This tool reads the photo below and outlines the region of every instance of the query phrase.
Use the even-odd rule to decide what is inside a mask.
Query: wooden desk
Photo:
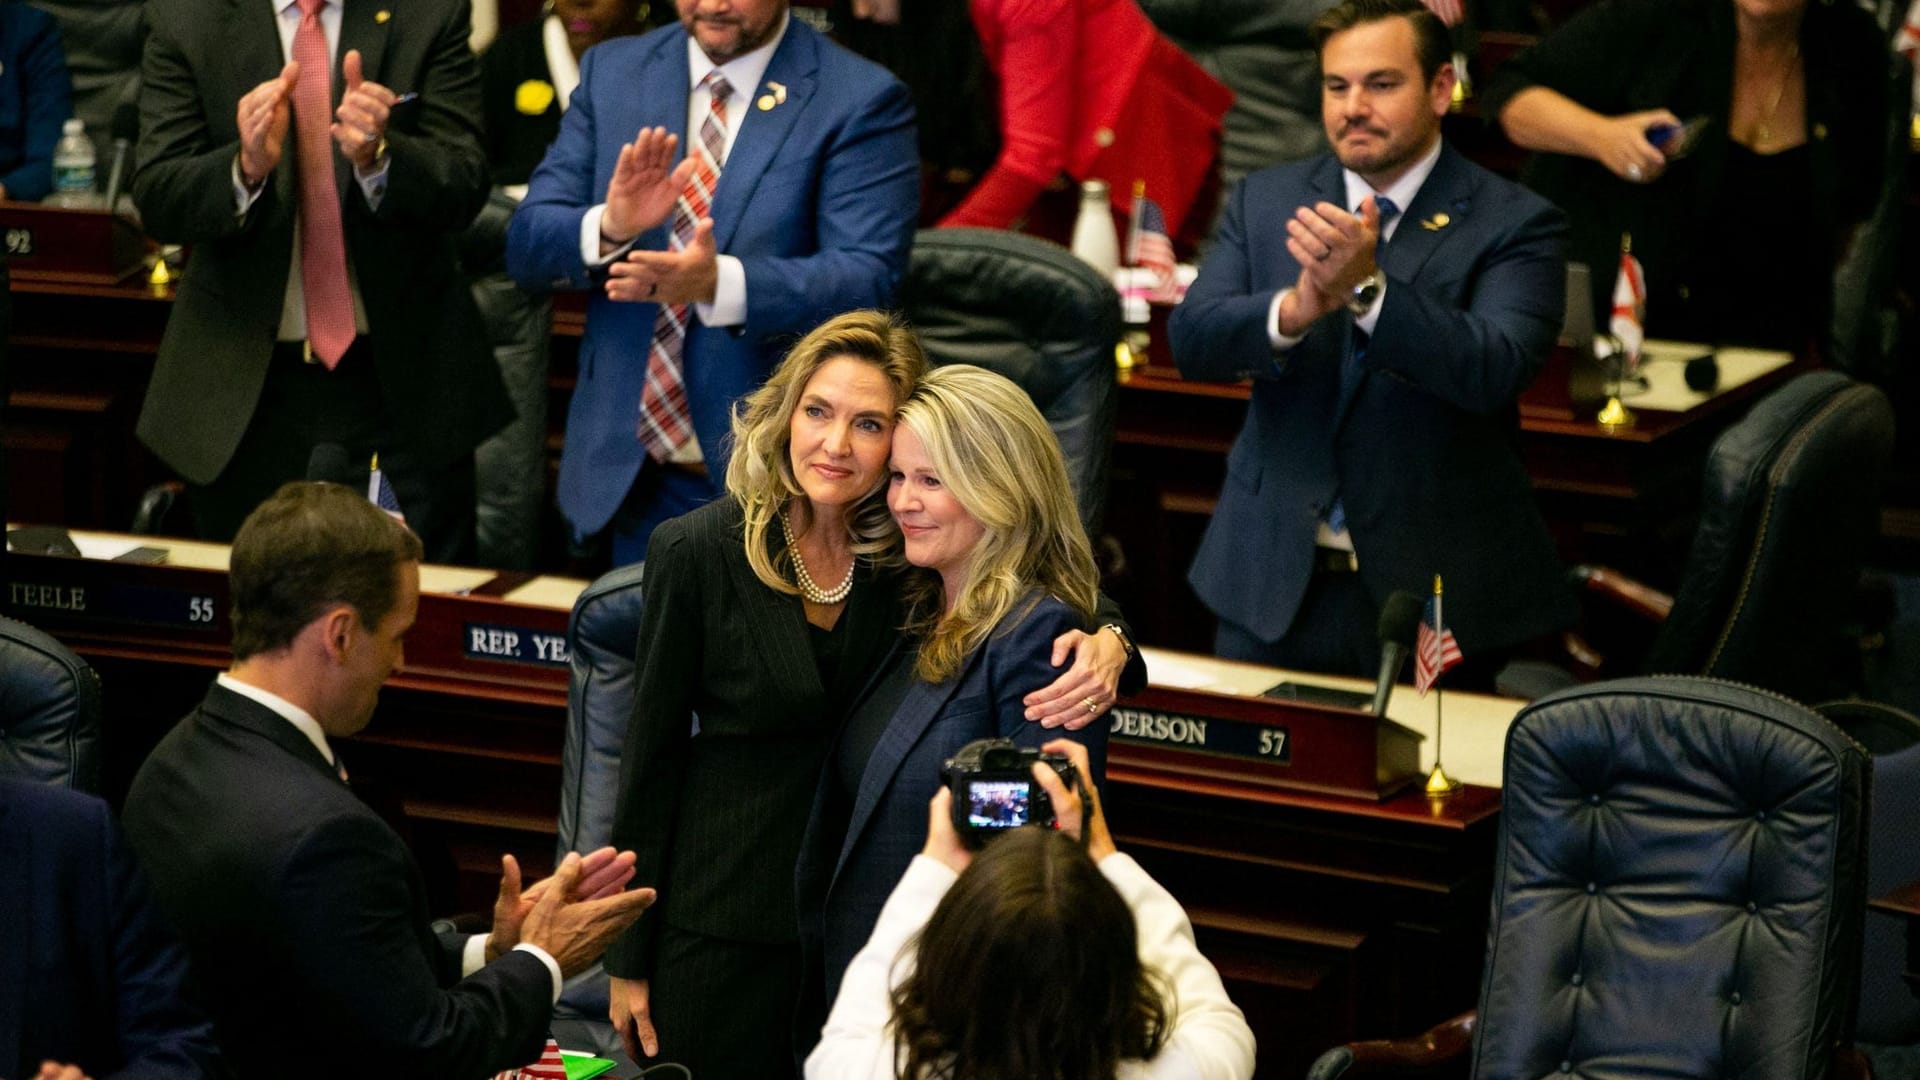
[[[1869,909],[1903,917],[1907,922],[1907,958],[1904,978],[1916,996],[1920,996],[1920,880],[1908,884],[1886,896],[1869,901]]]
[[[1681,413],[1641,410],[1635,426],[1615,431],[1569,411],[1563,396],[1545,390],[1554,376],[1546,373],[1520,401],[1518,448],[1563,560],[1612,564],[1664,588],[1676,584],[1697,511],[1701,468],[1712,441],[1758,397],[1805,367],[1796,364],[1774,370]],[[1123,372],[1105,528],[1118,542],[1125,570],[1106,584],[1150,643],[1200,652],[1211,649],[1214,622],[1184,580],[1224,482],[1226,456],[1244,424],[1250,383],[1189,383],[1166,361],[1164,320],[1155,318],[1149,363]]]
[[[1117,839],[1188,905],[1202,946],[1218,965],[1260,1037],[1263,1077],[1299,1076],[1318,1051],[1351,1038],[1409,1034],[1472,1004],[1478,985],[1498,818],[1498,748],[1518,702],[1447,695],[1448,768],[1481,784],[1443,801],[1413,791],[1377,801],[1173,773],[1155,749],[1117,740],[1111,746],[1107,802]],[[499,854],[511,850],[532,875],[551,867],[566,704],[565,624],[580,581],[429,567],[404,667],[389,681],[371,725],[341,747],[359,790],[401,828],[421,861],[436,910],[485,910],[497,883]],[[88,659],[104,679],[106,792],[116,803],[151,746],[199,700],[213,674],[229,663],[225,547],[164,541],[170,563],[150,565],[13,553],[6,596],[13,613],[54,634]],[[1127,706],[1193,713],[1221,694],[1235,695],[1266,724],[1298,723],[1297,706],[1256,696],[1288,673],[1151,649],[1148,663],[1167,677]],[[1431,736],[1433,703],[1401,688],[1389,702],[1391,719]],[[1349,680],[1312,680],[1347,689],[1367,688]],[[77,535],[86,544],[113,538]]]

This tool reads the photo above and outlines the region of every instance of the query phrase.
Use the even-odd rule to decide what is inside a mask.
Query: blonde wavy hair
[[[911,574],[907,585],[908,629],[922,636],[916,671],[921,678],[938,684],[956,675],[966,657],[987,640],[996,626],[1037,590],[1053,595],[1090,620],[1096,603],[1097,571],[1056,439],[1026,392],[1002,376],[975,366],[956,364],[930,370],[899,410],[898,423],[919,438],[940,481],[983,528],[952,611],[943,617],[943,580],[932,570]]]
[[[782,542],[777,552],[769,552],[768,535],[778,513],[795,497],[805,494],[794,472],[790,456],[791,419],[812,376],[829,361],[841,358],[857,359],[880,370],[890,385],[896,407],[905,400],[927,370],[926,358],[915,335],[891,314],[872,310],[857,310],[828,319],[797,342],[766,382],[736,405],[731,422],[731,449],[725,476],[725,487],[744,509],[746,557],[758,580],[780,593],[797,594],[791,555]],[[855,555],[881,562],[899,559],[899,532],[886,506],[884,481],[847,512],[847,523]]]

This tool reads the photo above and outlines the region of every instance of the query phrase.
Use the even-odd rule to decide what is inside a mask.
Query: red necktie
[[[689,315],[689,304],[661,305],[653,332],[642,398],[638,437],[654,461],[666,461],[676,448],[695,438],[683,378],[683,353]],[[696,166],[674,207],[670,249],[680,251],[693,241],[697,220],[711,215],[712,196],[718,184],[726,147],[726,103],[734,88],[715,70],[702,81],[708,87],[711,100],[709,112],[701,124],[699,145],[695,148]]]
[[[332,113],[329,52],[318,14],[326,0],[299,0],[301,19],[293,39],[292,57],[301,67],[292,96],[300,194],[301,265],[309,348],[331,371],[355,338],[354,317],[348,283],[340,200],[335,184],[332,140],[329,131]]]

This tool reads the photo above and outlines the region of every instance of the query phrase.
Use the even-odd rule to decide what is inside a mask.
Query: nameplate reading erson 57
[[[468,622],[463,625],[462,650],[467,659],[499,661],[550,667],[567,667],[570,657],[564,635],[524,627]]]
[[[1270,763],[1287,764],[1291,762],[1291,741],[1289,728],[1153,710],[1122,707],[1111,711],[1110,738],[1133,743],[1225,755]]]

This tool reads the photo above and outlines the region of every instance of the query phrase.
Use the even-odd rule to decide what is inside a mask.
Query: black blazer
[[[256,0],[153,0],[143,67],[140,138],[131,190],[148,232],[158,240],[194,245],[165,333],[137,428],[142,441],[191,483],[210,484],[227,465],[257,405],[275,341],[290,272],[298,190],[291,144],[267,186],[244,217],[235,217],[231,171],[239,145],[234,113],[239,97],[282,70],[281,47],[271,7]],[[392,162],[378,211],[370,210],[344,156],[334,155],[347,251],[357,276],[382,393],[395,434],[428,468],[453,463],[512,417],[479,316],[454,260],[453,239],[485,202],[489,184],[478,133],[479,69],[467,45],[468,7],[464,0],[346,0],[332,83],[336,104],[344,86],[337,58],[359,49],[366,77],[394,90],[419,93],[417,109],[397,111],[387,134]]]
[[[787,944],[798,938],[793,874],[822,762],[848,700],[880,665],[902,621],[893,585],[862,563],[842,616],[843,651],[832,686],[821,682],[800,597],[775,593],[755,577],[745,557],[741,506],[729,496],[660,526],[650,539],[637,666],[636,711],[624,745],[613,843],[638,853],[636,882],[659,888],[659,904],[607,954],[606,968],[615,975],[649,978],[660,919],[686,930],[738,941]]]
[[[146,882],[104,802],[84,793],[0,776],[0,914],[0,1076],[35,1076],[43,1059],[76,1064],[92,1077],[139,1077],[145,1080],[192,1080],[221,1075],[211,1025],[184,1001],[187,955],[154,910]]]
[[[467,979],[458,978],[460,935],[437,938],[429,926],[424,885],[402,840],[342,782],[311,742],[281,716],[216,684],[199,707],[171,730],[139,769],[126,800],[124,818],[129,840],[151,874],[155,895],[189,947],[202,1000],[239,1075],[320,1078],[368,1073],[472,1080],[537,1058],[547,1033],[553,990],[549,969],[528,952],[511,952]]]
[[[1591,5],[1537,44],[1504,64],[1489,85],[1485,115],[1494,119],[1514,95],[1534,85],[1544,85],[1605,116],[1665,107],[1683,120],[1705,115],[1710,121],[1692,155],[1674,163],[1652,184],[1629,184],[1588,158],[1538,154],[1528,166],[1524,181],[1567,211],[1571,222],[1566,258],[1589,265],[1595,312],[1610,311],[1622,233],[1630,233],[1649,286],[1648,328],[1651,335],[1708,338],[1714,329],[1699,305],[1701,286],[1723,272],[1715,245],[1702,239],[1723,213],[1736,34],[1731,0],[1609,0]],[[1869,15],[1851,3],[1807,3],[1800,42],[1807,97],[1806,112],[1815,196],[1808,206],[1782,207],[1778,221],[1755,224],[1772,232],[1808,229],[1830,273],[1850,229],[1870,214],[1880,187],[1886,131],[1887,42]],[[1823,331],[1830,298],[1820,297],[1815,322]]]
[[[519,101],[521,87],[530,82],[544,85],[551,92],[554,86],[545,51],[543,18],[504,29],[481,57],[484,116],[484,147],[494,185],[527,184],[559,130],[563,106],[556,93],[549,93],[544,108],[531,113],[521,106],[536,104],[537,100]]]

